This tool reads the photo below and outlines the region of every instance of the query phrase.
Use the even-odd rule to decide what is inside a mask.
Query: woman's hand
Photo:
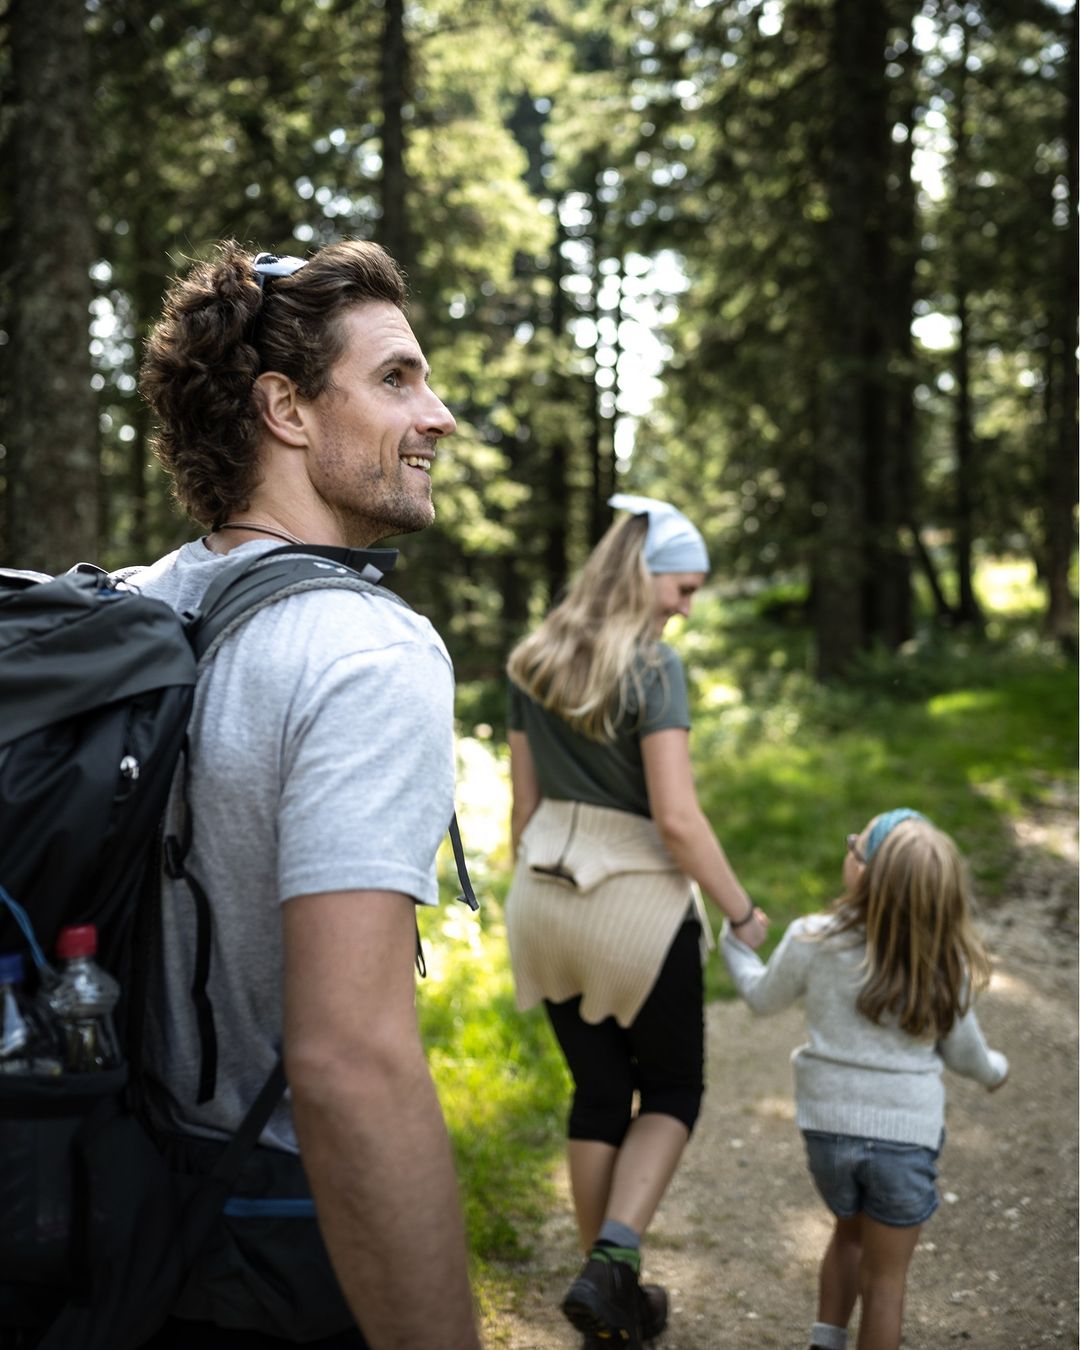
[[[730,928],[733,934],[737,939],[753,949],[760,947],[764,941],[767,934],[769,923],[768,917],[762,909],[755,907],[751,918],[737,928]]]

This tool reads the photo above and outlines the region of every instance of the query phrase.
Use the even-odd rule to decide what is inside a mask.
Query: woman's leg
[[[859,1274],[862,1249],[861,1215],[857,1214],[849,1218],[837,1218],[832,1236],[822,1260],[819,1277],[818,1322],[832,1326],[846,1328],[850,1320],[859,1291]]]
[[[896,1227],[882,1224],[861,1213],[862,1255],[859,1270],[859,1286],[862,1304],[857,1350],[899,1350],[907,1272],[922,1226]]]
[[[568,1123],[568,1160],[571,1186],[582,1248],[589,1251],[606,1216],[616,1158],[630,1126],[636,1075],[627,1034],[611,1017],[598,1024],[586,1024],[580,1017],[580,996],[559,1004],[545,1002],[545,1007],[575,1085]]]
[[[640,1111],[624,1138],[615,1166],[607,1217],[625,1224],[640,1234],[647,1228],[677,1167],[697,1117],[704,1088],[704,1009],[699,923],[689,919],[678,931],[656,982],[627,1034],[633,1052],[640,1095]]]
[[[588,1252],[596,1241],[601,1226],[607,1214],[613,1176],[619,1151],[614,1145],[594,1140],[570,1138],[568,1142],[569,1174],[582,1252]]]
[[[622,1223],[642,1235],[651,1221],[682,1156],[690,1131],[682,1121],[664,1114],[648,1113],[638,1116],[633,1122],[615,1159],[609,1200],[604,1217]]]

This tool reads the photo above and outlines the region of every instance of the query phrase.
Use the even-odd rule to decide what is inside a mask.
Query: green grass
[[[797,590],[736,602],[707,596],[695,610],[694,622],[674,638],[688,665],[695,711],[692,751],[701,801],[744,885],[773,918],[771,947],[794,916],[825,906],[839,890],[845,836],[880,811],[899,805],[916,806],[954,836],[970,861],[980,901],[989,906],[999,899],[1014,859],[1014,822],[1075,776],[1077,759],[1077,671],[1034,635],[1031,578],[1011,565],[996,564],[980,576],[984,604],[994,603],[983,639],[927,633],[899,654],[872,653],[844,688],[823,689],[810,679],[810,639],[800,624]],[[499,733],[504,697],[498,686],[471,686],[458,701],[462,727],[459,817],[484,910],[480,921],[456,905],[422,918],[431,974],[419,989],[422,1025],[458,1161],[477,1288],[482,1307],[513,1302],[520,1268],[551,1202],[550,1171],[560,1154],[568,1088],[565,1070],[541,1013],[517,1014],[505,954],[501,903],[509,881],[507,764]],[[714,959],[707,970],[710,997],[731,996],[721,961]]]

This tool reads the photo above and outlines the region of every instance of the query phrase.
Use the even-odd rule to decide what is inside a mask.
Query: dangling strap
[[[211,961],[213,924],[211,904],[204,888],[186,867],[185,862],[192,840],[192,822],[188,799],[188,774],[189,758],[186,745],[182,751],[181,806],[181,836],[167,835],[163,844],[163,859],[165,872],[172,880],[182,880],[187,887],[195,907],[196,927],[195,961],[190,992],[194,1006],[200,1046],[200,1066],[196,1102],[203,1105],[215,1095],[218,1057],[218,1047],[213,1009],[208,990]]]
[[[415,929],[416,933],[416,952],[415,963],[418,974],[421,978],[426,978],[427,973],[425,956],[423,950],[418,921],[414,916]]]
[[[450,822],[449,833],[454,855],[458,878],[463,892],[456,898],[461,902],[467,904],[472,911],[478,911],[479,905],[468,873],[464,851],[457,820],[456,811]]]
[[[275,1065],[255,1100],[218,1160],[211,1174],[215,1179],[226,1182],[231,1189],[239,1174],[244,1161],[257,1142],[273,1111],[283,1096],[286,1086],[283,1058],[280,1054]]]

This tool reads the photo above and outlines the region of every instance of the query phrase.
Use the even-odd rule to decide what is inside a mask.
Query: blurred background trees
[[[436,471],[437,527],[403,543],[402,589],[445,633],[463,675],[495,674],[513,637],[549,602],[607,524],[613,484],[672,497],[695,517],[709,538],[719,579],[749,586],[782,579],[814,630],[817,673],[840,677],[868,647],[897,648],[925,621],[979,627],[973,565],[985,553],[1030,556],[1045,589],[1047,630],[1072,641],[1077,439],[1076,8],[1064,0],[668,0],[657,3],[404,0],[161,0],[0,1],[0,173],[0,562],[56,571],[85,556],[113,565],[153,558],[194,533],[173,509],[148,445],[152,429],[135,389],[140,347],[168,277],[223,236],[296,253],[346,235],[379,238],[409,273],[413,321],[460,429]]]

